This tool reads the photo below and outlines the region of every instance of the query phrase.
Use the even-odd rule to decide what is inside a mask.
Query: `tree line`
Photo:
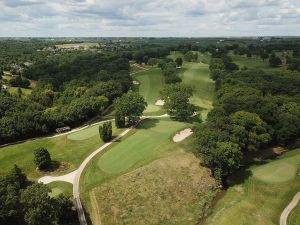
[[[267,72],[262,70],[252,69],[246,69],[240,70],[225,53],[224,55],[212,58],[210,65],[211,76],[215,83],[217,93],[214,108],[208,115],[206,123],[198,125],[195,129],[197,148],[196,153],[202,156],[206,165],[212,168],[213,173],[216,178],[221,181],[235,170],[240,167],[243,156],[249,152],[258,151],[263,151],[267,146],[278,145],[285,146],[292,143],[300,136],[300,73],[284,70],[279,70],[275,72]]]

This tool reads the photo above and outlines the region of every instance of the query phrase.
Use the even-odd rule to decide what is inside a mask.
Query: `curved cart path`
[[[288,216],[290,213],[297,205],[300,200],[300,190],[294,197],[292,200],[288,205],[283,211],[280,217],[280,225],[287,225],[287,220]]]
[[[73,195],[76,205],[76,207],[78,214],[80,225],[87,225],[87,223],[84,212],[79,195],[80,193],[79,191],[80,177],[83,171],[86,166],[94,156],[105,149],[113,143],[125,136],[126,134],[134,128],[134,126],[132,126],[124,131],[112,140],[111,141],[106,143],[90,154],[81,164],[78,169],[68,174],[61,176],[44,176],[37,181],[43,183],[47,184],[56,181],[65,181],[73,184]],[[155,116],[142,116],[141,119],[154,118],[162,118],[170,116],[167,114],[163,114],[165,115]]]

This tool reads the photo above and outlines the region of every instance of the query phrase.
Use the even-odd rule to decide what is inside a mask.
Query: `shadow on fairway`
[[[146,129],[144,130],[149,129],[157,126],[155,125],[159,123],[159,120],[157,119],[146,119],[143,121],[142,122],[139,126],[138,125],[136,129],[141,129],[139,130],[144,129]]]

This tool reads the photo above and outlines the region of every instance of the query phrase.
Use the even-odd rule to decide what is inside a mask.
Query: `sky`
[[[218,37],[247,36],[300,36],[300,0],[0,0],[0,37],[7,37]]]

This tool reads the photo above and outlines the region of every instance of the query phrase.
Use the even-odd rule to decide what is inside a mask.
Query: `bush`
[[[125,116],[122,115],[118,113],[116,113],[115,118],[115,124],[117,128],[121,128],[125,127]]]
[[[51,158],[50,154],[47,149],[43,148],[39,148],[34,151],[34,162],[39,169],[42,170],[50,167],[51,163]]]
[[[102,126],[100,124],[99,129],[100,138],[105,142],[107,142],[111,140],[112,138],[112,125],[111,121],[107,121],[109,122],[105,122]]]

